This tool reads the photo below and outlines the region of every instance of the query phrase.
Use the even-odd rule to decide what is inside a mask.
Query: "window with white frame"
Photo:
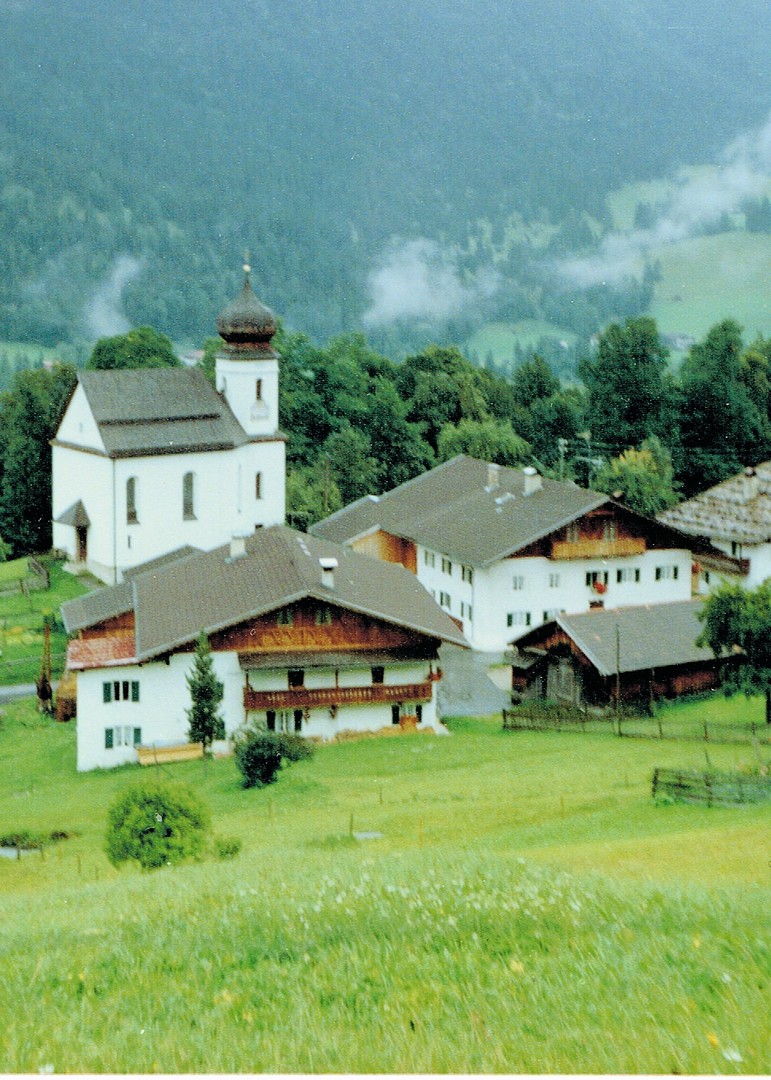
[[[322,605],[316,609],[315,616],[315,621],[316,625],[328,625],[332,623],[332,609],[327,605]]]
[[[442,591],[439,595],[439,600],[440,606],[444,608],[449,611],[451,610],[451,598],[450,594]]]
[[[138,680],[111,680],[103,682],[103,703],[129,702],[138,703],[140,700],[140,685]]]
[[[279,609],[276,615],[276,619],[277,625],[289,626],[293,625],[293,610],[290,608]]]
[[[640,568],[627,567],[621,568],[616,571],[616,583],[627,583],[632,582],[639,583],[641,578]]]
[[[558,614],[560,614],[561,609],[557,608],[551,608],[543,611],[543,622],[545,623],[550,621],[556,618]]]
[[[512,579],[512,588],[515,590],[523,590],[525,587],[525,577],[522,575],[515,575]]]
[[[515,611],[507,614],[506,619],[506,624],[508,628],[519,626],[531,626],[531,613],[528,611]]]
[[[666,580],[678,580],[679,568],[677,565],[665,565],[655,567],[655,581]]]
[[[442,572],[452,576],[452,561],[448,558],[443,556],[441,566]]]
[[[424,549],[424,565],[431,568],[435,568],[435,553]]]
[[[473,621],[473,612],[472,605],[461,601],[461,609],[460,613],[462,618],[466,619],[470,622]]]
[[[469,584],[473,584],[473,571],[472,567],[468,566],[463,566],[461,576],[463,581]]]
[[[590,587],[599,584],[604,585],[608,585],[609,576],[608,571],[587,571],[585,577],[586,586]]]
[[[141,728],[124,725],[108,727],[104,729],[105,749],[111,749],[121,747],[138,747],[141,743]]]
[[[557,572],[549,572],[549,578],[548,583],[550,588],[558,588],[560,585],[560,574]]]

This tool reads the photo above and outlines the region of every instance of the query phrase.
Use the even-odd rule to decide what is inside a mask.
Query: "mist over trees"
[[[586,0],[510,4],[510,0],[423,1],[359,0],[324,6],[313,0],[221,0],[216,8],[171,0],[112,6],[96,1],[16,0],[0,5],[0,263],[0,338],[52,345],[121,334],[132,326],[151,326],[177,341],[201,341],[222,298],[237,289],[241,253],[249,246],[258,290],[288,323],[318,341],[363,328],[375,349],[394,358],[421,352],[430,341],[460,342],[485,319],[546,319],[572,330],[584,341],[608,322],[643,313],[650,297],[651,276],[585,286],[549,276],[557,260],[591,246],[610,225],[604,196],[626,182],[673,174],[682,164],[713,158],[737,133],[763,123],[771,86],[765,46],[771,32],[771,10],[764,5],[681,0],[674,26],[669,0],[616,5]],[[768,199],[746,198],[747,229],[768,228]]]

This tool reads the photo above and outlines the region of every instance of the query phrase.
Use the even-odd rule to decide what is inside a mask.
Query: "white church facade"
[[[285,437],[278,428],[279,357],[270,343],[277,326],[273,314],[254,296],[247,269],[241,295],[218,316],[217,327],[224,344],[216,356],[216,390],[199,369],[175,368],[80,372],[52,444],[53,474],[53,542],[75,570],[87,570],[106,584],[118,584],[127,570],[182,548],[210,549],[262,527],[283,523],[285,515]]]

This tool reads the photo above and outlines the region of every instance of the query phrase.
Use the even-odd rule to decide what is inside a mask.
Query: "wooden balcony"
[[[258,711],[272,709],[314,708],[362,704],[409,702],[425,702],[431,700],[433,684],[431,680],[415,684],[394,685],[380,684],[357,687],[294,688],[281,690],[257,691],[248,687],[244,688],[244,706],[247,711]]]
[[[563,560],[598,558],[623,557],[644,554],[646,550],[646,542],[644,538],[621,538],[614,540],[604,540],[600,538],[579,540],[574,542],[566,541],[553,541],[551,558]]]

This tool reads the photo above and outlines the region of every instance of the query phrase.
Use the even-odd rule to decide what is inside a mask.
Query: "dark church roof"
[[[214,389],[200,370],[181,368],[154,368],[122,370],[92,370],[79,372],[78,381],[83,390],[97,425],[107,453],[109,457],[127,457],[154,454],[169,454],[205,450],[229,449],[245,444],[249,439],[226,402]]]
[[[257,298],[252,289],[249,278],[249,267],[244,266],[245,274],[243,286],[239,295],[222,311],[217,320],[217,331],[231,349],[252,348],[269,348],[270,341],[277,329],[275,314]]]

